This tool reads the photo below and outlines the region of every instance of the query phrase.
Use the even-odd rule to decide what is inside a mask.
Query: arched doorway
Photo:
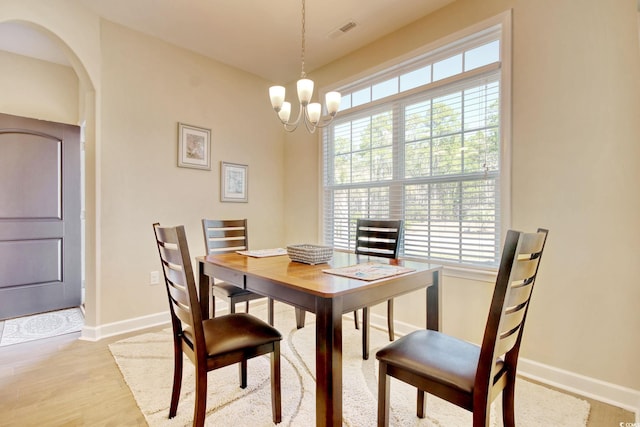
[[[95,85],[83,63],[74,50],[51,30],[38,23],[26,20],[3,21],[0,15],[0,26],[7,23],[13,26],[20,26],[43,37],[59,48],[68,61],[68,65],[77,76],[76,109],[77,113],[73,123],[82,127],[83,150],[82,155],[82,185],[81,192],[83,203],[81,265],[83,269],[84,287],[85,294],[84,298],[86,318],[85,325],[95,325],[97,316],[96,291],[95,220],[95,152],[96,130],[96,102]],[[55,117],[49,117],[36,109],[30,112],[28,102],[13,102],[6,100],[0,112],[29,117],[36,117],[47,120],[60,121]],[[12,43],[19,44],[20,40],[12,39]],[[16,53],[17,46],[12,51]]]

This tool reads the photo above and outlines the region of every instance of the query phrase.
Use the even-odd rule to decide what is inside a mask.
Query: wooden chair
[[[487,426],[490,418],[490,404],[502,391],[503,421],[505,426],[515,426],[514,395],[518,355],[530,299],[548,232],[540,228],[537,233],[527,234],[510,230],[507,235],[481,347],[433,330],[422,330],[413,332],[379,350],[376,356],[379,362],[378,426],[389,426],[389,400],[390,388],[388,376],[392,376],[417,388],[417,416],[423,419],[425,408],[425,391],[473,412],[473,426]]]
[[[214,254],[220,254],[232,252],[239,250],[248,250],[248,231],[246,219],[238,220],[224,220],[202,219],[203,233],[207,255]],[[245,312],[249,313],[249,301],[259,299],[265,297],[228,282],[221,282],[215,283],[213,278],[210,278],[212,300],[210,305],[213,309],[212,317],[215,317],[215,297],[222,298],[228,302],[230,309],[230,313],[235,313],[235,307],[237,303],[245,302]],[[273,301],[270,297],[268,300],[268,321],[271,326],[274,322],[273,313],[274,305]]]
[[[280,343],[282,336],[276,329],[259,319],[246,313],[230,314],[203,321],[194,278],[184,227],[161,228],[157,223],[153,225],[167,290],[173,331],[174,351],[174,366],[173,387],[170,406],[169,419],[176,415],[180,395],[184,352],[195,366],[195,402],[193,426],[203,426],[205,421],[207,392],[207,372],[236,363],[240,364],[240,388],[247,388],[247,359],[271,353],[271,390],[273,423],[281,422],[281,388]]]
[[[358,219],[357,223],[355,245],[355,254],[390,258],[397,259],[403,231],[403,220],[390,220]],[[363,307],[363,345],[362,349],[363,353],[363,359],[368,359],[369,355],[369,307]],[[393,341],[395,337],[394,326],[393,299],[387,300],[387,319],[389,340]],[[358,315],[357,311],[353,311],[356,330],[359,328]]]

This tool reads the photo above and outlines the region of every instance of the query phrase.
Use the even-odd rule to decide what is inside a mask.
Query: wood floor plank
[[[108,348],[108,344],[125,336],[107,339],[98,342],[78,341],[79,332],[58,337],[9,346],[0,348],[0,408],[3,417],[1,425],[14,426],[147,426],[146,422],[120,372]]]

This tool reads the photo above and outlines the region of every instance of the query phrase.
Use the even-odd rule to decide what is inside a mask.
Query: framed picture
[[[210,155],[211,139],[210,141],[211,130],[193,126],[182,123],[178,123],[178,167],[202,169],[207,170],[211,170]]]
[[[248,202],[248,166],[244,165],[224,162],[221,162],[221,202]]]

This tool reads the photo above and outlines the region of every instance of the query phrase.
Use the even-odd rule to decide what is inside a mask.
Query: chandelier
[[[298,115],[295,121],[290,121],[291,109],[291,103],[285,101],[285,86],[274,86],[270,87],[269,92],[271,103],[274,110],[277,114],[286,131],[291,132],[295,131],[302,121],[310,133],[314,133],[317,128],[321,128],[327,126],[333,119],[336,115],[340,106],[341,96],[340,92],[328,92],[325,97],[326,109],[329,117],[322,117],[322,107],[320,103],[314,102],[310,102],[313,95],[314,82],[306,77],[305,68],[305,0],[302,0],[302,26],[301,49],[301,77],[297,82],[297,89],[299,104],[299,108]]]

